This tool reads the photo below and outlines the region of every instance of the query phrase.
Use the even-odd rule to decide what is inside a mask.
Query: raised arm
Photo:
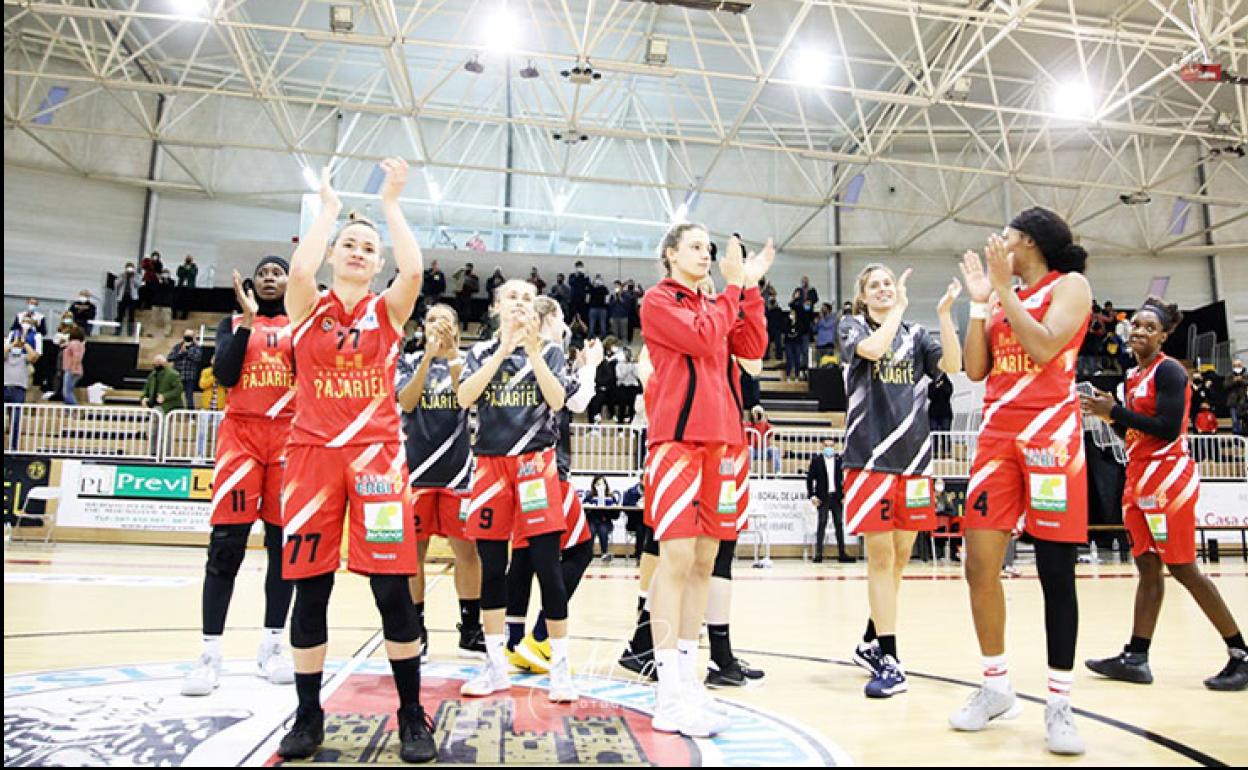
[[[401,330],[411,314],[421,290],[423,279],[423,261],[421,249],[404,216],[399,201],[399,197],[407,181],[408,164],[400,158],[389,158],[380,164],[386,175],[381,192],[382,205],[391,237],[398,274],[388,289],[384,292],[392,323]]]
[[[457,390],[457,397],[460,407],[466,409],[471,407],[480,397],[503,363],[513,353],[516,343],[517,333],[514,320],[511,316],[500,317],[499,346],[487,360],[478,362],[471,352],[466,369],[470,370],[467,377],[461,380]]]
[[[1090,285],[1082,274],[1072,272],[1066,274],[1055,283],[1053,290],[1053,300],[1043,319],[1039,321],[1032,317],[1010,286],[1011,276],[1010,264],[1014,256],[1007,251],[1004,240],[994,234],[989,240],[987,255],[989,278],[1021,347],[1038,366],[1044,367],[1061,351],[1087,320],[1092,301]]]
[[[986,331],[992,287],[977,253],[968,250],[964,254],[959,267],[965,281],[971,304],[971,310],[966,340],[963,350],[963,362],[968,378],[975,382],[983,381],[991,371],[992,361],[990,342]]]
[[[887,314],[883,323],[856,346],[855,355],[866,360],[877,361],[891,350],[893,342],[902,322],[904,313],[908,306],[908,297],[906,282],[913,269],[906,269],[895,284],[895,292],[896,296],[894,304]]]
[[[940,328],[940,339],[942,350],[942,356],[939,362],[939,367],[943,372],[951,374],[962,370],[962,349],[957,334],[957,329],[952,317],[951,309],[962,288],[960,283],[956,278],[951,281],[937,308]]]
[[[563,408],[566,400],[566,389],[563,383],[552,368],[551,364],[555,364],[555,368],[562,369],[563,363],[562,351],[554,347],[555,354],[552,362],[548,362],[545,357],[545,343],[539,332],[539,323],[534,315],[527,320],[525,328],[527,334],[525,344],[525,349],[532,365],[535,378],[544,399],[551,410],[557,412]]]
[[[292,255],[284,303],[292,326],[296,326],[306,319],[315,305],[318,295],[316,276],[327,252],[332,231],[341,210],[341,202],[330,181],[330,171],[328,166],[322,170],[320,191],[321,209],[310,228],[301,238],[298,246]]]
[[[731,353],[742,359],[761,359],[766,351],[768,340],[764,304],[758,285],[774,263],[776,255],[773,241],[769,237],[759,254],[751,254],[744,258],[745,274],[743,280],[744,291],[740,294],[740,307],[736,322],[729,336],[729,348]],[[744,249],[735,236],[729,240],[728,248],[734,250]]]

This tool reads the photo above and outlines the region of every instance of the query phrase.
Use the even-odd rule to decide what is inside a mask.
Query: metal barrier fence
[[[224,413],[217,411],[193,410],[174,410],[165,415],[161,446],[162,450],[162,458],[166,461],[186,462],[196,464],[212,464],[215,459],[217,434]]]
[[[4,404],[5,452],[55,455],[71,457],[100,457],[126,459],[158,460],[160,456],[161,413],[147,408],[26,404]]]
[[[211,464],[215,457],[217,433],[224,413],[199,410],[174,410],[166,416],[155,410],[131,407],[4,404],[4,446],[5,452]],[[822,450],[823,440],[831,438],[838,451],[843,447],[844,430],[827,428],[780,427],[761,434],[750,427],[745,433],[751,452],[751,475],[757,478],[803,478],[812,458]],[[610,424],[572,424],[573,471],[580,473],[636,474],[640,471],[645,457],[645,428]],[[1225,434],[1188,436],[1191,455],[1198,462],[1202,479],[1248,481],[1248,438]],[[978,434],[972,431],[932,432],[933,475],[948,478],[967,478],[974,456]]]

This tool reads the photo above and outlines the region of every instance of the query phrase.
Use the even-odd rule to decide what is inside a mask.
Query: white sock
[[[679,696],[681,682],[679,667],[679,650],[659,648],[654,651],[658,684],[659,697],[664,699]]]
[[[219,659],[222,655],[221,647],[222,641],[222,635],[217,635],[213,636],[207,635],[203,635],[203,654]]]
[[[502,634],[485,634],[484,638],[489,662],[498,670],[504,672],[508,671],[505,654],[505,649],[506,635]]]
[[[982,656],[983,672],[983,683],[986,688],[998,692],[1005,693],[1010,691],[1010,685],[1007,656],[1003,654],[998,656]]]
[[[271,647],[281,647],[284,633],[284,628],[265,628],[262,639],[265,645]]]
[[[687,681],[697,681],[697,668],[698,644],[697,640],[678,639],[677,648],[679,655],[679,669],[682,680]]]
[[[1048,673],[1048,703],[1054,705],[1069,703],[1074,678],[1073,671],[1060,671],[1049,668]]]
[[[558,638],[551,636],[549,639],[552,653],[551,662],[552,667],[560,661],[566,661],[568,658],[568,637]]]

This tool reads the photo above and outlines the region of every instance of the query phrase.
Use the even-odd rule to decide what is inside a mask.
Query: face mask
[[[824,457],[828,458],[832,458],[834,455],[834,449],[830,447],[823,448],[823,453]]]
[[[35,304],[28,304],[28,311],[32,313],[36,312],[38,306]]]
[[[80,295],[80,301],[87,302],[89,302],[90,297],[88,296],[90,295],[83,294],[85,295]]]
[[[162,364],[160,365],[155,365],[154,367],[154,371],[160,371],[164,369],[164,365]]]
[[[184,336],[184,341],[189,343],[194,341],[194,337],[192,336]]]
[[[131,266],[130,266],[126,268],[126,273],[128,274],[132,274],[135,272],[135,268]]]

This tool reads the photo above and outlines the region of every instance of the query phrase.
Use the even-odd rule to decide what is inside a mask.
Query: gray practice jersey
[[[556,446],[558,438],[558,421],[543,397],[527,354],[521,346],[507,357],[477,401],[478,427],[474,452],[480,456],[515,456]],[[461,382],[480,369],[498,348],[499,340],[490,340],[474,345],[468,353],[461,377]],[[566,358],[559,345],[546,343],[542,355],[547,365],[567,392]]]
[[[467,490],[470,481],[472,461],[467,410],[459,408],[455,384],[447,359],[431,360],[423,392],[416,408],[402,414],[402,420],[410,482],[414,486]],[[396,392],[401,390],[414,376],[424,352],[409,356],[400,356],[396,370]]]
[[[875,331],[863,315],[842,318],[837,329],[848,402],[846,420],[844,467],[910,475],[929,475],[932,454],[928,412],[928,384],[939,371],[938,365],[943,353],[939,342],[922,325],[903,322],[894,338],[891,350],[876,362],[856,356],[857,345]]]

